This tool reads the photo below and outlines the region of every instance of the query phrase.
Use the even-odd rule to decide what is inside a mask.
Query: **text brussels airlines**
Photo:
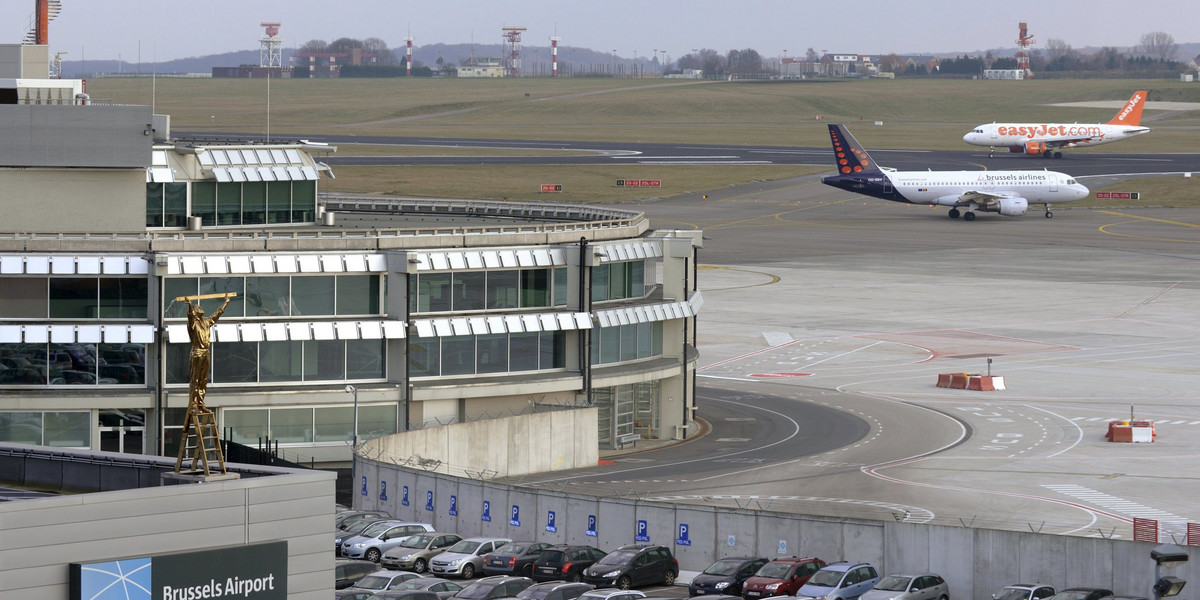
[[[207,584],[177,588],[169,585],[163,586],[161,600],[198,600],[240,596],[248,598],[252,593],[275,590],[275,578],[274,573],[264,577],[245,579],[230,577],[223,583],[214,579]]]

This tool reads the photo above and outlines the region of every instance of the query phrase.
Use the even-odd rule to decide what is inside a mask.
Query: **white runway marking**
[[[1042,487],[1113,511],[1141,518],[1148,518],[1163,521],[1187,521],[1187,519],[1170,513],[1149,507],[1085,487],[1073,484],[1047,484]]]

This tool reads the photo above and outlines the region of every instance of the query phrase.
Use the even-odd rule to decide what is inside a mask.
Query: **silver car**
[[[341,547],[341,555],[350,558],[364,559],[379,562],[384,552],[398,545],[415,533],[435,531],[431,524],[396,521],[378,521],[367,527],[360,535],[351,537],[344,540]]]
[[[482,572],[484,555],[511,541],[510,538],[475,537],[462,540],[450,547],[444,552],[430,559],[430,572],[439,576],[461,577],[465,579],[469,579]]]
[[[898,574],[885,576],[870,590],[861,595],[860,600],[949,600],[949,591],[948,586],[942,577],[936,574],[926,573],[922,574]]]

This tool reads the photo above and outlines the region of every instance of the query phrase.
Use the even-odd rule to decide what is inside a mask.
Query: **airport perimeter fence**
[[[533,487],[516,480],[497,480],[478,472],[456,476],[434,471],[438,466],[359,455],[354,478],[354,508],[384,510],[401,519],[430,523],[440,531],[452,531],[464,536],[492,536],[594,546],[608,552],[621,545],[642,542],[669,546],[684,572],[699,572],[718,558],[730,556],[816,556],[828,562],[839,560],[870,562],[883,574],[929,572],[941,574],[950,585],[951,597],[985,599],[1001,588],[1017,582],[1040,582],[1060,589],[1077,586],[1102,587],[1123,595],[1151,597],[1156,565],[1149,554],[1156,544],[1109,537],[1085,537],[974,527],[797,514],[769,510],[670,503],[633,496],[601,497],[568,492],[566,483]],[[1200,584],[1200,559],[1163,572]],[[1184,547],[1189,556],[1197,555],[1193,547]]]

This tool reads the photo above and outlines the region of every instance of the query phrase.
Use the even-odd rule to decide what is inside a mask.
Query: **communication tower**
[[[528,28],[522,27],[502,27],[503,32],[502,37],[505,41],[506,54],[505,61],[505,76],[512,77],[520,77],[522,67],[521,54],[521,34]]]
[[[550,37],[552,52],[552,77],[557,78],[558,76],[558,44],[561,38],[557,36]]]
[[[1017,41],[1018,50],[1015,55],[1018,69],[1023,70],[1025,79],[1031,79],[1033,75],[1030,66],[1030,47],[1035,43],[1033,37],[1028,34],[1027,22],[1019,22],[1019,37]]]
[[[283,38],[277,37],[281,23],[264,23],[259,24],[265,29],[265,33],[264,37],[260,38],[260,67],[268,67],[281,68],[282,66],[281,49]]]
[[[410,36],[403,39],[406,41],[406,75],[411,78],[412,75],[412,51],[414,38]]]

